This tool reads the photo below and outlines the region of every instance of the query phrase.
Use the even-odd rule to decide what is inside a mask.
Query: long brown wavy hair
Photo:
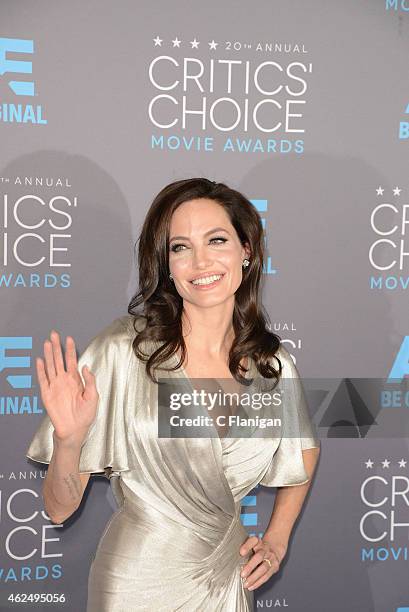
[[[148,211],[140,234],[135,245],[139,242],[138,256],[139,268],[139,289],[129,302],[128,313],[134,316],[134,327],[137,333],[133,343],[133,350],[136,356],[146,363],[146,370],[152,381],[157,382],[152,371],[180,351],[181,358],[174,367],[162,367],[168,371],[181,367],[186,358],[186,347],[182,333],[182,321],[183,301],[169,277],[168,259],[169,249],[169,231],[172,214],[183,202],[203,198],[214,200],[224,208],[242,244],[247,242],[251,250],[249,266],[243,270],[243,280],[236,292],[232,323],[235,337],[229,352],[229,369],[235,379],[242,384],[249,384],[241,372],[249,371],[241,365],[242,358],[250,355],[262,377],[276,379],[277,384],[283,367],[277,355],[279,370],[275,369],[271,362],[280,345],[281,337],[267,329],[269,319],[260,300],[259,293],[264,261],[264,239],[262,223],[257,210],[243,194],[227,186],[204,178],[191,178],[173,182],[164,187],[154,199]],[[156,350],[144,352],[141,345],[153,341]],[[145,321],[142,329],[136,327],[136,320]],[[142,303],[142,311],[134,310]]]

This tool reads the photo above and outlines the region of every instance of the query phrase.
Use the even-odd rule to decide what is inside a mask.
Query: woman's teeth
[[[223,275],[211,275],[213,276],[204,277],[191,281],[193,285],[207,285],[212,283],[220,279]]]

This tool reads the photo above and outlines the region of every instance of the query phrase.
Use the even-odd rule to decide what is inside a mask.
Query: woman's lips
[[[190,282],[195,289],[203,290],[210,289],[214,287],[220,283],[223,279],[225,275],[224,273],[223,273],[220,279],[214,281],[210,283],[204,284],[193,284],[192,280]]]

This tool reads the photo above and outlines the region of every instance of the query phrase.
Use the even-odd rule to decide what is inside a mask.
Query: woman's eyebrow
[[[225,232],[229,234],[228,230],[225,229],[221,227],[216,227],[204,233],[204,236],[206,236],[217,231],[221,231]],[[174,236],[169,240],[171,241],[176,239],[180,239],[189,240],[189,238],[185,236]]]

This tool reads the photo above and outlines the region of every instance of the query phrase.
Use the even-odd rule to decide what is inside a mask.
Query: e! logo
[[[32,61],[7,59],[6,54],[12,52],[16,53],[33,54],[33,40],[6,38],[0,38],[0,75],[2,76],[9,73],[32,74]],[[35,96],[34,81],[19,81],[9,80],[8,85],[13,92],[18,96]]]
[[[0,372],[6,369],[19,368],[30,368],[31,364],[31,359],[29,355],[6,355],[6,350],[19,349],[32,349],[32,337],[14,337],[0,337]],[[32,385],[32,378],[31,374],[21,375],[13,375],[9,374],[5,378],[13,389],[30,389]]]

